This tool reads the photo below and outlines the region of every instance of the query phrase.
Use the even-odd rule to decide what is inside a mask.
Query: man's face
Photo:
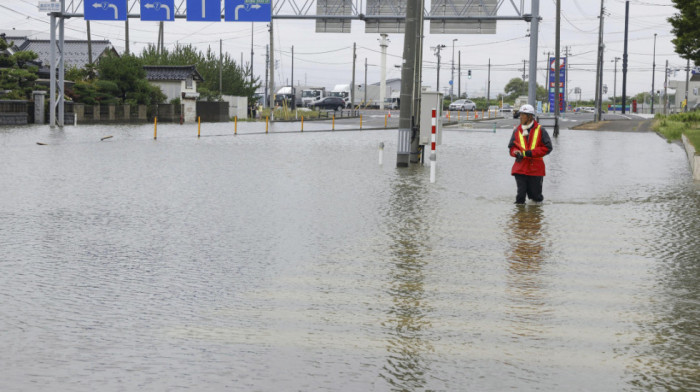
[[[531,121],[532,116],[528,114],[524,113],[520,113],[519,120],[520,118],[520,124],[522,125],[526,125],[530,123]]]

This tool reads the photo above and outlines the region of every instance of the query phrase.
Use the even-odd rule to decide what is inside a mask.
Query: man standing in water
[[[535,112],[532,105],[526,104],[521,107],[519,111],[520,125],[514,130],[508,146],[510,153],[515,159],[511,174],[515,177],[517,188],[516,204],[524,204],[527,197],[536,202],[542,202],[543,198],[542,191],[543,178],[545,174],[545,166],[543,157],[552,151],[551,139],[546,131],[535,119]]]

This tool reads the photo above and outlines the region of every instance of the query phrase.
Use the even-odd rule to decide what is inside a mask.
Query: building
[[[674,90],[675,90],[675,97],[674,101],[669,103],[669,108],[671,112],[683,112],[682,104],[685,98],[686,80],[670,80],[668,83],[669,90]],[[688,108],[691,109],[700,102],[700,73],[691,75],[688,85]],[[670,95],[673,91],[669,91]]]
[[[195,65],[175,66],[154,66],[148,65],[143,67],[146,72],[146,78],[152,84],[159,87],[166,96],[168,101],[179,99],[183,107],[184,122],[194,122],[196,119],[196,101],[199,96],[197,92],[197,82],[203,81],[202,77],[196,69]]]

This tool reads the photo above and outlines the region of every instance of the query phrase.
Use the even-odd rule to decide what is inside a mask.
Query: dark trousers
[[[517,186],[516,204],[525,204],[526,196],[530,199],[537,202],[543,201],[542,189],[543,181],[543,176],[530,176],[519,174],[514,174]]]

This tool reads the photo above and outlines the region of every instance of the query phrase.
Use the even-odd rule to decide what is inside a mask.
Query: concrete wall
[[[696,150],[694,146],[690,142],[684,133],[682,136],[683,143],[685,147],[689,162],[693,175],[693,180],[700,180],[700,156],[696,155]]]
[[[223,95],[221,99],[229,104],[229,117],[238,117],[238,119],[244,119],[248,118],[248,112],[247,108],[248,104],[248,100],[247,97],[229,96]]]
[[[200,116],[202,122],[228,122],[230,117],[229,114],[229,107],[227,102],[213,102],[199,101],[196,105],[198,116]]]
[[[28,124],[29,119],[28,108],[28,102],[21,100],[0,100],[0,125],[21,125]]]

